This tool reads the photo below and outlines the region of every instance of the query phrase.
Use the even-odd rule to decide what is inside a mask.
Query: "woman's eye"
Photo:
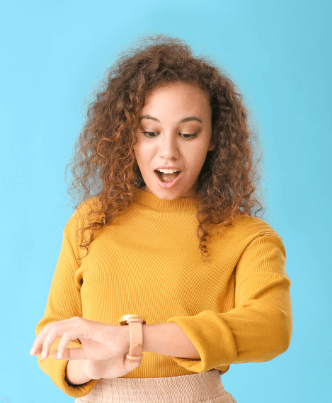
[[[159,133],[154,132],[150,132],[142,131],[143,134],[147,135],[147,137],[152,137],[148,135],[150,135],[153,134],[151,135],[157,134]],[[151,136],[154,137],[156,136]]]
[[[196,134],[186,134],[182,133],[182,136],[188,136],[183,138],[187,138],[185,139],[196,137]]]
[[[160,133],[154,132],[150,132],[142,131],[143,135],[144,134],[149,138],[153,138],[157,136],[149,136],[152,135],[157,135]],[[196,134],[192,134],[178,133],[182,136],[187,136],[183,138],[188,139],[192,137],[196,137]]]

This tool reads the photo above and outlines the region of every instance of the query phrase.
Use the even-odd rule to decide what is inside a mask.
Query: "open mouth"
[[[180,173],[180,171],[178,171],[174,173],[170,174],[166,174],[161,172],[157,170],[154,171],[157,173],[159,180],[165,183],[169,183],[174,181]]]

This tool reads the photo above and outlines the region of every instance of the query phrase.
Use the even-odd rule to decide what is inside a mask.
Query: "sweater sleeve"
[[[290,293],[291,282],[285,270],[286,260],[286,252],[281,239],[278,235],[270,234],[260,234],[248,244],[238,261],[235,271],[235,307],[227,312],[221,313],[210,310],[205,310],[194,316],[178,316],[169,318],[166,322],[173,322],[178,324],[195,346],[200,355],[200,359],[196,360],[184,358],[171,357],[176,363],[190,371],[201,373],[216,368],[225,368],[233,363],[262,362],[271,360],[288,349],[292,333],[292,311]]]
[[[46,324],[56,321],[62,320],[77,316],[82,317],[82,309],[80,291],[75,281],[75,275],[78,265],[70,237],[65,228],[63,235],[62,245],[50,288],[44,316],[38,323],[35,330],[36,337],[39,334]],[[99,380],[92,380],[82,385],[73,385],[68,383],[65,378],[65,374],[68,360],[57,360],[50,357],[51,353],[56,350],[61,338],[57,338],[50,349],[50,354],[45,360],[41,360],[41,353],[37,358],[38,364],[42,371],[50,377],[55,385],[59,388],[66,394],[72,397],[82,397],[88,394],[94,387]],[[70,342],[66,348],[79,348],[81,344],[78,339]]]

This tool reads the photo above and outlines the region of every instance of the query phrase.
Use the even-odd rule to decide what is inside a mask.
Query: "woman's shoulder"
[[[259,236],[266,235],[274,236],[282,240],[281,236],[277,232],[270,224],[262,219],[262,218],[250,216],[240,215],[235,218],[232,224],[229,229],[229,236],[241,239],[245,238],[251,240]]]
[[[79,228],[82,228],[87,226],[93,222],[100,222],[105,217],[105,213],[101,212],[101,208],[102,206],[98,196],[94,196],[82,202],[75,210],[67,222],[64,231],[72,233],[74,229],[75,231]]]

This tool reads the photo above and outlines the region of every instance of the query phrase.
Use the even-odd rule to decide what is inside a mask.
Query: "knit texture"
[[[195,346],[200,355],[201,359],[188,359],[147,352],[143,352],[142,365],[121,378],[144,378],[169,377],[201,373],[217,368],[223,375],[233,363],[258,362],[268,361],[288,350],[292,332],[292,311],[290,293],[291,282],[285,270],[286,254],[282,239],[270,225],[256,217],[239,217],[222,236],[216,230],[211,232],[207,245],[210,256],[208,263],[202,260],[196,233],[198,224],[196,217],[198,198],[180,198],[170,201],[161,200],[153,194],[140,190],[137,194],[134,202],[108,225],[97,231],[86,258],[78,259],[86,253],[79,245],[81,239],[76,230],[81,227],[90,202],[95,202],[96,198],[90,199],[79,207],[68,221],[64,229],[62,246],[53,277],[43,319],[38,322],[35,332],[37,336],[46,324],[76,316],[103,323],[118,325],[117,321],[123,314],[134,313],[143,315],[149,324],[174,322],[178,324]],[[37,363],[40,367],[65,394],[74,397],[84,397],[94,388],[98,380],[92,380],[81,386],[70,386],[65,379],[65,372],[68,361],[50,358],[42,361],[39,354]],[[77,338],[66,347],[77,348],[82,346]],[[50,353],[57,349],[59,337],[51,348]]]

